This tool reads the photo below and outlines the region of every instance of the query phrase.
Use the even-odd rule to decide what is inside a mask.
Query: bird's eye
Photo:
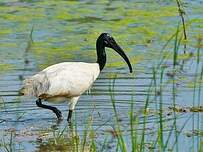
[[[107,33],[107,37],[111,38],[112,37],[108,34]]]
[[[107,46],[108,42],[105,40],[104,41],[104,42]]]

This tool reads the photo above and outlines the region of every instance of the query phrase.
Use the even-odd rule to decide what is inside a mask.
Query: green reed
[[[7,142],[7,139],[3,138],[1,139],[0,144],[0,151],[3,150],[5,152],[14,152],[15,150],[15,145],[16,143],[14,141],[14,132],[12,131],[10,132],[10,136]]]
[[[185,13],[181,0],[176,0],[177,5],[180,18],[181,18],[182,26],[183,29],[184,41],[188,40],[187,39],[187,34],[186,29],[185,16],[184,18],[185,14]],[[184,45],[184,53],[186,53],[186,42]]]
[[[119,122],[119,117],[116,107],[115,102],[116,102],[114,94],[115,84],[116,76],[113,80],[112,84],[109,88],[110,95],[113,108],[113,110],[115,115],[116,123],[115,121],[116,125],[116,128],[114,128],[118,135],[117,136],[118,142],[118,146],[122,152],[127,152],[127,150],[126,146],[122,133],[121,126]]]

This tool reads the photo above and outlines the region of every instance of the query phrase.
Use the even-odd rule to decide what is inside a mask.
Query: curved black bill
[[[117,44],[115,40],[112,39],[110,43],[109,47],[113,49],[122,57],[123,57],[123,58],[126,62],[128,65],[130,72],[131,74],[132,72],[132,67],[130,62],[128,58],[121,47]]]

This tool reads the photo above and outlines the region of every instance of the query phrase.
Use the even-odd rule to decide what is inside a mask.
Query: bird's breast
[[[52,97],[48,98],[45,100],[51,103],[57,103],[55,104],[60,103],[61,103],[69,101],[69,98],[67,97]]]
[[[62,103],[68,101],[71,97],[67,94],[61,94],[55,95],[45,94],[41,94],[39,97],[39,98],[52,103]]]

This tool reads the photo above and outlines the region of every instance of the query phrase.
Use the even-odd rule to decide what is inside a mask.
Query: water
[[[117,141],[112,130],[115,126],[115,119],[109,89],[112,85],[113,80],[116,76],[114,91],[116,101],[116,105],[125,139],[129,145],[130,151],[130,139],[129,116],[132,97],[134,104],[134,110],[139,119],[138,135],[142,134],[144,117],[143,112],[148,94],[148,90],[153,77],[152,68],[158,64],[162,55],[169,55],[162,65],[167,66],[164,70],[162,100],[163,104],[164,136],[165,142],[171,130],[175,121],[178,132],[178,141],[175,141],[175,130],[172,134],[168,145],[167,150],[173,149],[175,151],[196,151],[202,142],[202,135],[197,132],[202,132],[202,120],[203,116],[201,112],[190,112],[190,108],[202,105],[203,94],[202,93],[202,82],[195,85],[194,81],[198,82],[202,66],[202,48],[200,49],[201,55],[199,64],[197,64],[197,41],[198,37],[202,38],[202,29],[203,25],[202,6],[203,1],[185,1],[184,6],[186,14],[188,39],[187,46],[187,54],[183,55],[183,43],[179,50],[179,69],[175,75],[173,73],[173,55],[174,39],[160,55],[161,49],[167,41],[176,31],[180,17],[178,15],[176,3],[169,1],[101,1],[97,2],[91,1],[36,1],[38,0],[23,1],[11,0],[7,1],[1,0],[0,3],[0,61],[0,111],[1,149],[2,152],[12,138],[14,151],[43,151],[44,142],[49,146],[54,131],[62,131],[67,125],[66,119],[67,117],[68,104],[66,103],[56,105],[63,113],[64,121],[58,124],[54,114],[52,112],[36,107],[34,98],[18,97],[18,91],[22,85],[22,80],[36,73],[46,67],[59,62],[70,61],[74,61],[95,62],[96,58],[95,47],[95,42],[98,35],[103,32],[108,32],[112,34],[128,55],[133,66],[133,74],[129,74],[128,67],[118,55],[108,48],[107,52],[107,65],[89,92],[82,95],[76,107],[75,114],[75,122],[77,122],[77,129],[81,139],[90,116],[92,116],[92,126],[96,133],[96,145],[101,148],[104,138],[108,138],[108,146],[106,151],[115,151]],[[160,96],[158,91],[156,97],[153,90],[150,94],[148,110],[146,136],[146,146],[150,147],[155,140],[158,132],[160,118],[158,113]],[[176,119],[174,119],[172,107],[174,99],[176,106],[186,110],[186,112],[176,112]],[[158,71],[157,78],[157,90],[159,89],[160,79],[160,71]],[[173,91],[173,85],[175,85],[175,98]],[[29,36],[33,27],[32,37]]]

